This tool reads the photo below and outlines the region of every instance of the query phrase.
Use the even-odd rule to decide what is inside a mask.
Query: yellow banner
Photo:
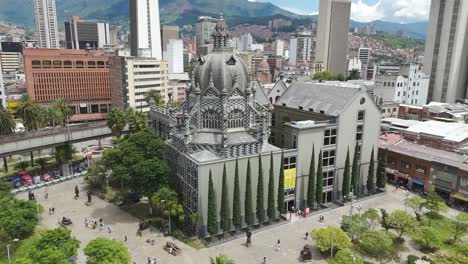
[[[288,169],[284,170],[284,187],[285,191],[287,190],[291,190],[295,189],[296,183],[296,168],[291,168],[293,169]]]

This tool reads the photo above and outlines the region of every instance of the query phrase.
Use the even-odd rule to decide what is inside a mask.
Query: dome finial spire
[[[214,50],[218,50],[220,49],[227,48],[228,42],[230,35],[227,25],[225,23],[222,13],[221,13],[218,21],[215,27],[215,31],[212,35],[214,42]]]

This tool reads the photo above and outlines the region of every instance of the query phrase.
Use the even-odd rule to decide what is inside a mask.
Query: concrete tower
[[[144,57],[162,59],[161,37],[159,9],[159,0],[130,0],[130,12],[131,46],[131,55],[137,57]]]
[[[41,48],[60,48],[59,43],[56,9],[55,0],[34,0],[34,7],[36,30],[38,45]]]

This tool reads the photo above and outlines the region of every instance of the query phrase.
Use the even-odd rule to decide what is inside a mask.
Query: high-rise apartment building
[[[431,4],[429,25],[428,29],[424,59],[424,70],[427,75],[430,75],[430,79],[428,95],[428,102],[433,101],[453,103],[458,99],[462,99],[466,98],[468,83],[468,14],[468,1],[460,0],[441,0],[437,1],[433,0]]]
[[[20,42],[1,42],[0,51],[0,62],[2,69],[3,73],[11,73],[16,72],[20,69],[20,65],[22,62],[22,54],[21,56],[22,48],[22,43]]]
[[[371,56],[371,48],[365,47],[360,47],[358,51],[358,58],[361,63],[361,68],[359,69],[362,80],[363,78],[364,80],[367,72],[367,70]]]
[[[183,47],[183,41],[178,39],[169,39],[167,47],[167,51],[163,54],[165,54],[165,56],[164,60],[168,62],[168,70],[170,74],[175,73],[183,73],[184,71],[184,60],[183,56],[184,52]]]
[[[149,111],[148,103],[145,98],[146,93],[152,90],[158,91],[161,95],[161,99],[167,102],[168,98],[167,89],[168,84],[167,63],[163,61],[152,58],[141,58],[121,56],[112,56],[110,59],[110,75],[112,91],[112,106],[117,107],[132,108],[145,112]]]
[[[155,58],[161,61],[162,57],[161,36],[160,26],[159,5],[159,0],[130,0],[130,25],[131,35],[130,37],[131,55],[137,57]]]
[[[26,49],[23,51],[27,93],[33,100],[42,105],[48,105],[57,99],[64,98],[69,100],[74,114],[71,118],[71,122],[77,122],[97,120],[104,120],[110,110],[111,104],[111,93],[110,86],[108,58],[103,51],[99,50],[41,49]]]
[[[241,44],[240,51],[248,51],[253,50],[252,47],[253,42],[253,38],[251,34],[249,33],[241,36],[240,39]]]
[[[102,48],[106,45],[111,44],[110,38],[109,25],[108,23],[97,22],[82,20],[77,16],[72,16],[71,21],[67,22],[64,22],[65,28],[65,37],[67,49],[93,49]]]
[[[162,44],[162,48],[163,52],[166,51],[167,51],[167,46],[170,39],[179,39],[179,27],[177,26],[166,25],[162,25],[161,30]]]
[[[59,37],[57,19],[55,0],[34,0],[34,8],[35,16],[36,32],[38,40],[38,46],[41,48],[59,48]]]
[[[289,62],[294,65],[312,62],[315,60],[315,41],[313,36],[311,32],[306,30],[301,30],[291,37],[290,42],[290,47]]]
[[[276,41],[275,39],[274,46],[274,55],[277,56],[283,56],[284,50],[284,40],[278,39]]]
[[[316,54],[316,60],[323,62],[325,69],[335,74],[341,74],[345,75],[347,66],[348,33],[350,20],[351,0],[320,0],[318,24],[317,49]]]
[[[195,28],[196,28],[196,41],[197,51],[204,45],[212,41],[212,34],[214,33],[217,20],[217,19],[210,17],[206,16],[202,16],[198,18]]]

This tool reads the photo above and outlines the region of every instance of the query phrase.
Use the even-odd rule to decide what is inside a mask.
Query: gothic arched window
[[[203,113],[203,128],[215,129],[219,129],[220,127],[220,115],[214,110],[211,109],[204,112]]]
[[[237,128],[245,126],[244,125],[244,121],[243,123],[244,117],[243,113],[241,110],[237,109],[234,110],[229,113],[228,121],[229,119],[228,127],[231,128]]]

